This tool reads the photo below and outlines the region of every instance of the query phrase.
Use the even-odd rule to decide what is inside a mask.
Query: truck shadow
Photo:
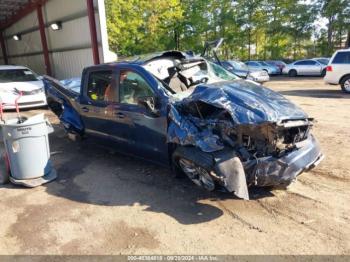
[[[52,159],[58,174],[57,180],[45,185],[48,194],[87,204],[110,206],[141,206],[146,211],[168,214],[182,224],[197,224],[213,220],[223,215],[223,211],[215,205],[215,201],[225,199],[234,199],[231,194],[216,192],[208,192],[194,185],[187,179],[177,179],[172,177],[170,169],[157,166],[141,160],[114,153],[95,144],[96,141],[87,139],[82,142],[72,142],[66,138],[62,129],[56,126],[55,133],[50,136]],[[255,191],[254,198],[273,196],[272,193],[266,191],[262,192]]]

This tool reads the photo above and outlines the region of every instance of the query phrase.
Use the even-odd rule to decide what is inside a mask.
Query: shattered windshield
[[[238,77],[228,71],[221,66],[214,63],[208,61],[209,67],[209,74],[210,72],[210,71],[218,78],[225,81],[229,81],[238,79]]]

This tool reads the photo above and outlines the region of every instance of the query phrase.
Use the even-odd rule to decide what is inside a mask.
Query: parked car
[[[287,65],[283,70],[283,74],[286,74],[291,77],[294,77],[298,75],[305,75],[324,76],[326,73],[326,65],[316,60],[312,59],[307,59],[303,60],[299,60],[290,64]]]
[[[280,74],[280,71],[278,67],[276,66],[270,65],[263,61],[248,61],[244,63],[248,66],[249,70],[263,70],[267,72],[268,72],[269,75],[275,75]]]
[[[122,153],[134,155],[172,168],[177,175],[186,175],[196,184],[209,190],[220,189],[230,192],[241,198],[249,199],[248,186],[285,186],[291,183],[300,173],[317,165],[323,157],[318,143],[311,133],[312,121],[305,112],[281,95],[258,84],[238,78],[223,68],[201,57],[190,56],[178,51],[168,51],[130,61],[92,66],[83,69],[79,93],[74,82],[66,86],[51,77],[45,77],[45,86],[49,106],[58,116],[68,132],[77,136],[89,136],[98,138]]]
[[[339,50],[335,52],[331,58],[329,63],[327,67],[327,71],[325,76],[324,79],[326,83],[333,84],[337,85],[340,84],[343,91],[347,93],[350,93],[350,49],[342,49],[344,50]]]
[[[323,57],[320,57],[316,58],[312,58],[315,60],[321,63],[321,64],[328,65],[328,64],[330,60],[330,58]]]
[[[222,61],[221,64],[224,68],[232,73],[233,73],[244,79],[252,80],[259,83],[263,83],[269,81],[269,76],[267,72],[263,70],[259,70],[251,71],[248,68],[243,62],[239,61],[231,60],[227,60],[229,61]]]
[[[230,72],[238,76],[243,79],[252,80],[256,82],[261,83],[269,81],[269,76],[267,72],[262,70],[249,70],[247,66],[243,62],[234,60],[224,61],[220,60],[216,52],[222,44],[225,39],[221,38],[214,41],[206,42],[201,56],[223,67]]]
[[[15,109],[15,102],[17,98],[21,95],[21,96],[18,100],[18,104],[19,108],[24,108],[41,107],[47,105],[43,82],[36,74],[27,67],[10,65],[0,65],[0,98],[4,109]]]
[[[283,69],[286,65],[286,63],[282,61],[278,60],[269,60],[264,62],[266,62],[266,63],[270,65],[277,66],[279,68],[280,72],[281,75],[283,70]]]

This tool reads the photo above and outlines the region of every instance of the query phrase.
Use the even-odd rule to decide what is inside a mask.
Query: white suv
[[[343,91],[347,93],[350,93],[350,49],[342,49],[344,50],[339,50],[334,53],[327,67],[326,77],[325,75],[324,80],[324,81],[329,84],[333,84],[337,85],[340,84]]]

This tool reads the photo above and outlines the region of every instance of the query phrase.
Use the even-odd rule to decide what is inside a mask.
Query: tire
[[[342,91],[346,93],[350,93],[350,75],[346,76],[341,80],[341,83],[340,81]]]
[[[60,103],[53,101],[48,101],[48,106],[51,111],[58,117],[60,117],[63,111],[62,105]]]
[[[288,74],[289,77],[296,77],[297,75],[297,71],[294,69],[293,69],[289,71]]]
[[[326,69],[323,69],[321,73],[321,77],[324,77],[326,74]]]
[[[67,131],[67,135],[68,139],[74,142],[79,142],[83,141],[83,137],[79,134],[75,132],[71,131]]]
[[[196,148],[192,147],[178,147],[174,152],[172,156],[173,166],[176,177],[181,177],[186,176],[195,184],[209,191],[215,190],[216,186],[215,180],[210,173],[213,169],[214,162],[213,158],[210,154],[203,152]]]

